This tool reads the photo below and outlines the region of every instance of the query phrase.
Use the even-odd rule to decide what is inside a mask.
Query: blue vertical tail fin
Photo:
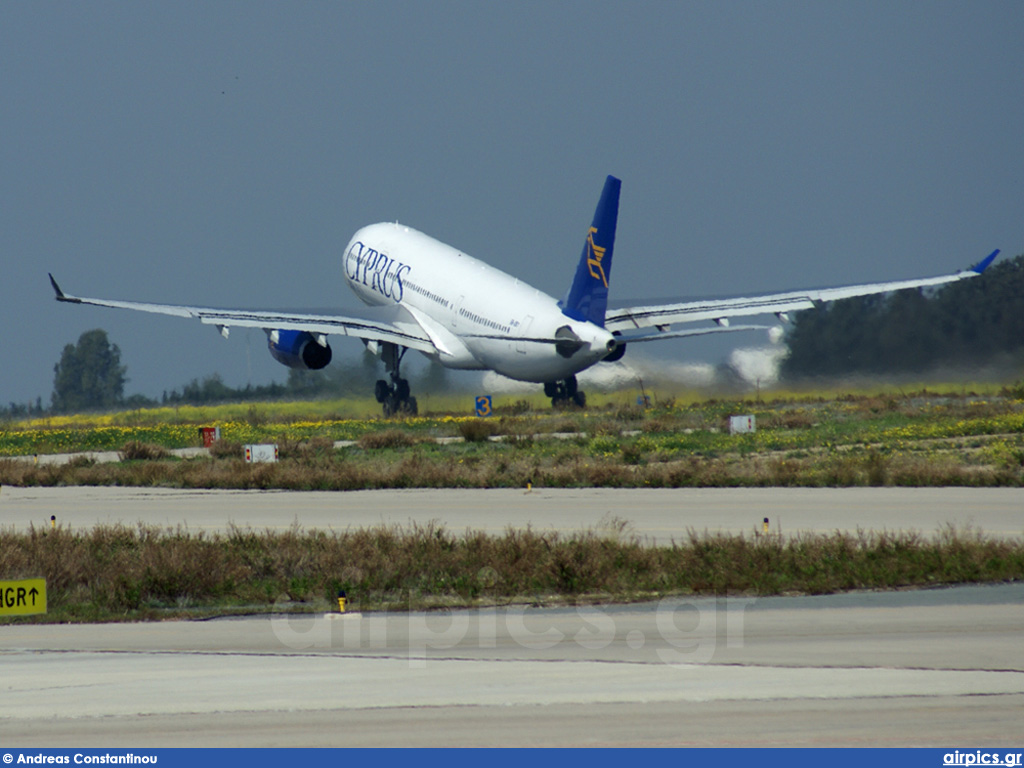
[[[609,175],[606,180],[603,191],[595,212],[571,286],[560,303],[564,315],[576,320],[592,322],[600,327],[604,326],[615,236],[621,180]]]

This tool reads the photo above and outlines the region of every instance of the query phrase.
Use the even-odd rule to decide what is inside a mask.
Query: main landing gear
[[[585,393],[577,388],[577,381],[574,375],[562,381],[544,383],[544,392],[546,396],[551,398],[553,408],[562,408],[574,406],[582,408],[586,405]]]
[[[417,415],[418,411],[416,398],[411,396],[409,381],[400,377],[400,363],[407,349],[391,343],[384,343],[381,357],[384,361],[391,382],[382,379],[377,381],[375,385],[375,399],[383,405],[383,412],[385,417],[390,417],[396,415]]]

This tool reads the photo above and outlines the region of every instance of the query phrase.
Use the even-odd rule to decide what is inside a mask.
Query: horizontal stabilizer
[[[664,331],[652,331],[630,335],[624,333],[615,337],[617,344],[635,343],[672,338],[681,338],[721,333],[743,332],[750,331],[765,331],[772,330],[772,325],[746,325],[710,326]]]

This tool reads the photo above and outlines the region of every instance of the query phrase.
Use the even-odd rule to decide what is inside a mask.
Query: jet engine
[[[309,332],[290,330],[273,330],[268,335],[268,347],[271,355],[280,363],[291,368],[317,370],[324,368],[332,361],[332,351],[324,338],[323,342]]]
[[[625,353],[627,344],[623,343],[618,343],[610,353],[602,359],[602,362],[614,362],[622,359]],[[613,336],[620,336],[619,332],[613,332]]]

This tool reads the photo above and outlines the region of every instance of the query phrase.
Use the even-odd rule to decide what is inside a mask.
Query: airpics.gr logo
[[[411,271],[411,267],[390,257],[386,254],[368,246],[361,242],[355,242],[346,255],[346,274],[350,280],[361,283],[376,292],[397,302],[401,302],[404,294],[403,278]]]
[[[590,274],[596,279],[600,279],[606,289],[608,286],[607,278],[601,263],[606,253],[606,248],[596,244],[593,239],[598,230],[594,227],[590,227],[586,240],[587,246],[587,262]]]

